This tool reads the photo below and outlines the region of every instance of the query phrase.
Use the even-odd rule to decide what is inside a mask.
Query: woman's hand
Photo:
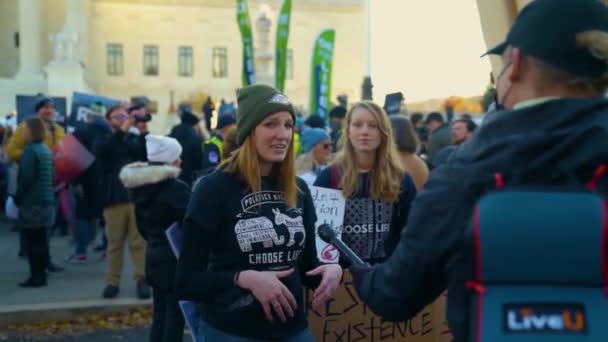
[[[270,322],[274,321],[272,312],[273,310],[282,322],[286,322],[288,316],[292,319],[297,308],[297,304],[295,298],[289,290],[279,279],[287,277],[293,273],[293,269],[275,272],[273,271],[260,272],[250,270],[241,272],[237,281],[237,285],[242,288],[251,291],[255,298],[259,301],[263,308],[266,317]]]
[[[325,264],[314,269],[306,273],[307,276],[316,276],[320,275],[322,279],[320,284],[314,292],[313,297],[312,305],[315,310],[319,310],[323,304],[325,304],[329,299],[333,298],[335,291],[339,285],[342,277],[342,268],[337,264]]]

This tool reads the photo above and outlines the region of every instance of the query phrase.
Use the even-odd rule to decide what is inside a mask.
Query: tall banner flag
[[[327,29],[320,33],[315,43],[312,57],[311,78],[310,101],[310,113],[313,115],[318,115],[325,119],[329,112],[331,92],[331,78],[333,62],[333,55],[335,43],[335,30],[331,29]]]
[[[283,0],[283,2],[278,19],[278,23],[276,37],[275,75],[275,85],[279,91],[283,92],[285,83],[286,75],[287,51],[290,27],[291,9],[291,0]]]
[[[243,45],[243,85],[245,86],[250,85],[255,83],[254,64],[253,36],[248,6],[246,0],[237,0],[237,20],[241,34]]]

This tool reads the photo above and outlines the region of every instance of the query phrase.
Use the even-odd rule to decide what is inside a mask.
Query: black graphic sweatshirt
[[[372,264],[381,262],[389,257],[399,241],[401,232],[406,225],[411,203],[416,195],[416,188],[410,175],[406,174],[402,179],[400,195],[397,202],[391,203],[372,199],[369,194],[369,173],[360,173],[359,180],[361,186],[359,192],[346,199],[344,221],[341,230],[341,240],[351,248],[361,259]],[[338,188],[337,184],[332,184],[332,169],[334,165],[323,170],[315,181],[315,186],[330,188]],[[350,263],[342,257],[340,261],[343,267],[349,267]]]
[[[202,312],[203,320],[212,327],[225,332],[243,337],[266,340],[280,340],[296,335],[307,327],[303,295],[303,285],[312,288],[318,286],[319,279],[312,279],[304,274],[319,265],[315,242],[315,229],[316,213],[309,189],[304,181],[298,179],[298,186],[303,192],[299,194],[296,208],[288,208],[282,192],[276,191],[277,185],[269,178],[262,178],[262,192],[250,193],[244,184],[235,176],[222,171],[217,171],[201,179],[196,185],[183,225],[183,243],[176,274],[177,290],[180,299],[198,301]],[[262,271],[284,270],[292,267],[295,273],[281,280],[294,296],[298,306],[295,317],[284,323],[277,318],[272,323],[266,320],[262,307],[250,292],[235,285],[233,279],[237,271],[251,270]]]

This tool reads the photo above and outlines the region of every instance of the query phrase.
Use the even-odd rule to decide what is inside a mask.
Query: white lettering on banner
[[[94,114],[94,112],[92,109],[82,106],[80,107],[78,107],[77,113],[76,120],[80,122],[86,122],[88,117],[90,114]]]
[[[345,206],[345,200],[340,190],[311,186],[310,189],[312,198],[316,208],[317,219],[316,228],[323,224],[328,224],[333,228],[338,230],[343,225]],[[338,262],[339,254],[335,248],[328,247],[328,244],[321,240],[316,233],[316,244],[318,257],[321,262],[330,263]],[[337,235],[340,236],[339,230]]]

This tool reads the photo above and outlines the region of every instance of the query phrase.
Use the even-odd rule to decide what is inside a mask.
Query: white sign
[[[337,190],[320,187],[312,186],[310,188],[312,197],[316,210],[317,219],[316,228],[323,224],[328,224],[338,232],[338,237],[340,237],[340,232],[343,224],[345,207],[345,200],[341,190]],[[322,263],[337,263],[339,258],[339,252],[335,246],[323,242],[316,233],[316,243],[318,258]]]

